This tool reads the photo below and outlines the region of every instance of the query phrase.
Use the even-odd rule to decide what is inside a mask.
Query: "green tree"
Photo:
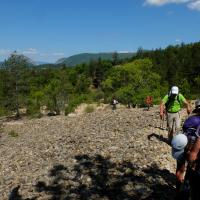
[[[63,85],[61,81],[57,79],[54,79],[50,81],[49,84],[46,85],[44,89],[44,93],[46,97],[46,101],[47,105],[50,110],[50,111],[54,111],[57,113],[55,114],[60,114],[60,111],[63,110],[64,110],[65,104],[67,101],[67,91],[65,91]]]
[[[136,60],[133,62],[124,64],[113,69],[107,78],[103,83],[102,86],[103,86],[103,90],[107,95],[111,95],[114,94],[121,99],[122,102],[127,103],[131,100],[133,104],[139,103],[142,104],[146,95],[150,95],[155,94],[155,91],[160,91],[160,76],[154,72],[152,72],[152,62],[148,59],[138,59],[140,60]]]
[[[16,117],[20,116],[19,108],[25,104],[26,98],[27,97],[25,97],[28,92],[27,72],[28,68],[28,67],[32,65],[31,60],[26,57],[15,52],[5,61],[5,69],[7,70],[8,74],[8,81],[6,82],[7,92],[7,99],[6,99],[8,107],[16,112]]]
[[[119,62],[119,56],[117,52],[114,52],[112,56],[112,61],[113,65],[117,65]]]

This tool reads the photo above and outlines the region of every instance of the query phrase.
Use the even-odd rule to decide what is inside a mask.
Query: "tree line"
[[[146,95],[151,95],[154,99],[154,103],[159,103],[160,99],[168,90],[172,85],[176,85],[180,87],[181,92],[188,98],[196,98],[199,96],[200,80],[200,42],[195,43],[177,45],[175,46],[169,46],[164,49],[158,49],[150,51],[146,51],[140,48],[132,58],[126,59],[119,59],[118,54],[115,52],[111,61],[102,59],[92,60],[88,63],[79,64],[73,67],[69,67],[64,64],[48,64],[36,66],[32,63],[30,59],[15,52],[5,61],[0,69],[0,115],[9,115],[14,113],[18,118],[20,115],[20,109],[25,109],[27,114],[33,116],[41,117],[41,108],[44,108],[57,114],[59,114],[64,111],[66,115],[74,110],[81,102],[100,102],[109,103],[114,95],[122,104],[143,105]]]

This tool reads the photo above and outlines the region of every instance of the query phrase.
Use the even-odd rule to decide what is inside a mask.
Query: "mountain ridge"
[[[63,63],[69,66],[72,66],[84,63],[89,63],[91,60],[96,61],[100,58],[103,60],[112,60],[113,58],[113,54],[115,54],[115,52],[105,53],[107,52],[104,52],[100,53],[82,53],[73,55],[66,58],[61,58],[56,61],[56,65],[57,64]],[[118,60],[119,59],[123,59],[130,58],[136,54],[137,53],[131,52],[127,53],[117,53]]]

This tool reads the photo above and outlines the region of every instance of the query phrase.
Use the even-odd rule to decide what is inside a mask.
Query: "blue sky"
[[[42,61],[53,62],[62,57],[67,57],[75,54],[89,52],[111,52],[115,51],[122,52],[135,52],[140,47],[147,49],[163,48],[169,45],[179,44],[182,42],[187,43],[200,41],[200,0],[0,0],[0,61],[6,59],[14,49],[36,61]]]

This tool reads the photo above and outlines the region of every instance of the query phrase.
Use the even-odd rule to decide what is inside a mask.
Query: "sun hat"
[[[181,133],[177,134],[177,135],[173,137],[171,144],[172,148],[172,157],[177,160],[180,160],[182,157],[184,152],[184,148],[185,148],[188,142],[187,136],[182,133]]]
[[[173,94],[178,94],[179,92],[179,88],[177,86],[173,86],[171,89],[170,93]]]

